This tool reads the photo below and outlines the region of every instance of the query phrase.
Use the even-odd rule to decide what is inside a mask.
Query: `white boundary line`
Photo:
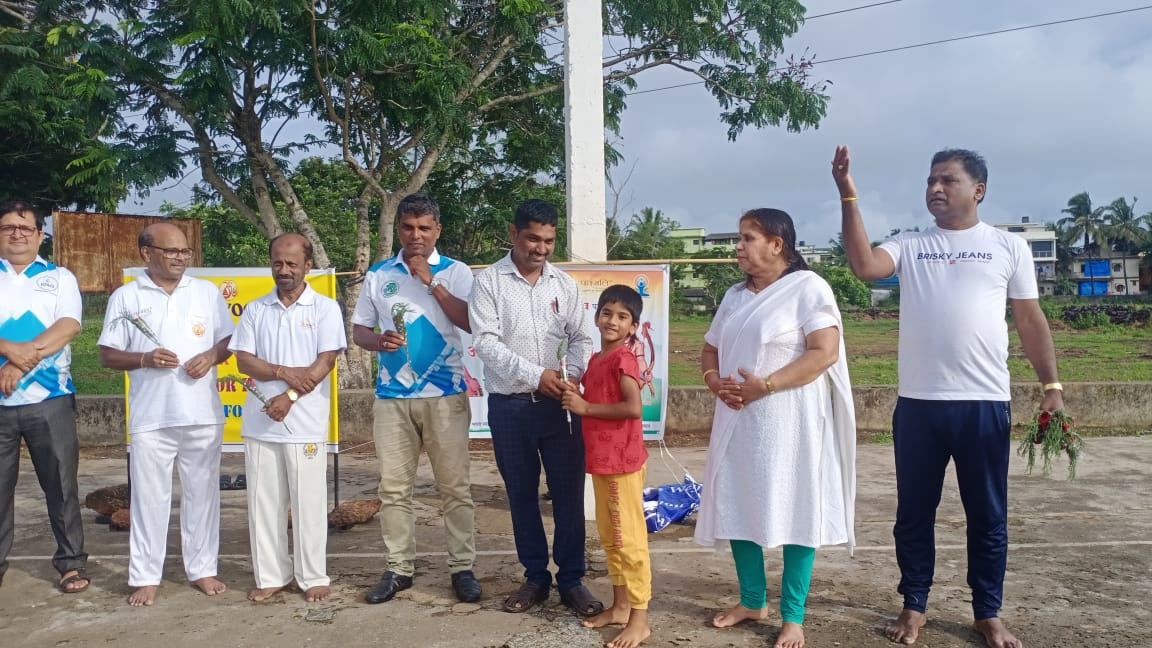
[[[1152,546],[1152,540],[1118,540],[1108,541],[1038,543],[1014,543],[1009,545],[1009,550],[1022,550],[1056,548],[1067,549],[1136,546]],[[715,554],[725,550],[705,547],[650,547],[650,554]],[[387,557],[387,553],[373,552],[363,553],[331,553],[326,555],[330,559],[351,559],[368,558],[383,559]],[[856,552],[895,552],[894,545],[856,546]],[[477,556],[499,557],[516,555],[516,550],[483,550],[475,552]],[[128,554],[113,554],[109,555],[90,555],[89,560],[124,560],[128,558]],[[51,560],[52,556],[9,556],[9,561],[28,561]],[[937,551],[948,551],[967,550],[966,545],[936,545]],[[250,558],[249,554],[220,554],[217,558],[229,560],[241,560]],[[416,557],[447,557],[447,552],[418,552]],[[173,559],[181,556],[178,552],[168,554],[167,559]],[[844,547],[840,546],[828,546],[821,549],[832,550]]]

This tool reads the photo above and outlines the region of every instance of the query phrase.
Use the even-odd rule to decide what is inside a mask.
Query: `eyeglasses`
[[[39,231],[38,228],[32,226],[11,224],[7,224],[5,225],[0,225],[0,235],[10,236],[14,235],[18,235],[22,237],[29,237],[33,236]]]
[[[174,260],[180,258],[191,258],[195,252],[189,248],[163,248],[152,245],[144,245],[147,247],[159,250],[165,258]]]

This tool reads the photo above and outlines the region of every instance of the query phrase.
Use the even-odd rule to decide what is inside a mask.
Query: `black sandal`
[[[504,600],[503,611],[511,613],[523,613],[531,609],[548,598],[550,586],[526,581],[515,593]]]
[[[561,594],[561,601],[578,615],[586,617],[593,616],[604,611],[603,603],[597,599],[583,584],[572,587]]]

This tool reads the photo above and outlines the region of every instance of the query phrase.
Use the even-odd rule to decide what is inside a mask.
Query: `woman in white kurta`
[[[782,629],[776,647],[798,648],[804,645],[802,624],[816,546],[854,543],[853,520],[855,481],[855,421],[841,334],[841,319],[831,288],[809,269],[795,248],[795,231],[791,218],[781,210],[756,209],[741,217],[737,259],[748,278],[727,291],[708,332],[702,358],[704,381],[718,397],[695,541],[708,546],[727,539],[733,552],[741,591],[741,604],[715,615],[713,624],[723,628],[749,618],[759,619],[767,617],[763,550],[783,545],[784,567],[781,590]]]

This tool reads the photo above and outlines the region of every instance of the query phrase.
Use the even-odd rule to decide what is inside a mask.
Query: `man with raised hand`
[[[1063,403],[1050,330],[1040,307],[1032,254],[1024,239],[982,223],[976,212],[986,193],[988,172],[983,158],[973,151],[958,149],[941,150],[933,157],[926,187],[926,205],[936,222],[921,232],[901,232],[873,249],[863,225],[847,147],[837,147],[832,173],[840,194],[844,245],[851,270],[864,281],[900,275],[899,396],[893,418],[893,427],[898,503],[894,534],[901,579],[898,590],[904,597],[903,611],[884,631],[890,641],[912,645],[926,622],[925,610],[934,572],[935,550],[934,524],[947,464],[953,460],[967,521],[968,569],[975,629],[982,634],[989,648],[1021,648],[1023,643],[1007,630],[999,617],[1007,559],[1007,476],[1010,448],[1010,377],[1008,369],[1008,326],[1002,315],[1009,304],[1021,344],[1043,387],[1042,410],[1061,410]]]

